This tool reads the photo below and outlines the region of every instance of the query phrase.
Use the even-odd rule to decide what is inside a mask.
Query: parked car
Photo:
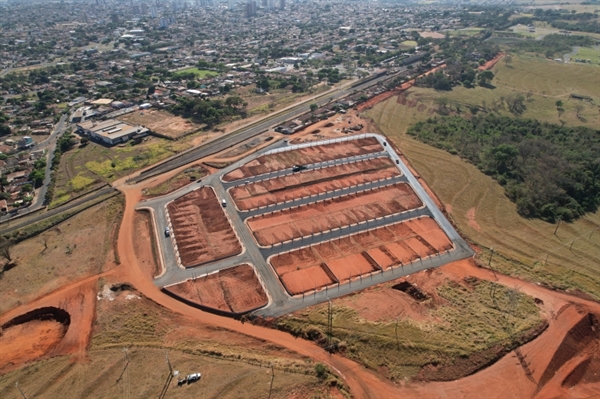
[[[189,384],[197,381],[200,380],[201,376],[201,373],[192,373],[194,374],[190,374],[186,377],[187,379],[187,383]]]
[[[307,169],[307,167],[303,165],[294,165],[292,169],[293,172],[297,172],[302,171]]]

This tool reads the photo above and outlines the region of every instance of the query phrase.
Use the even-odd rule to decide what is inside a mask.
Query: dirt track
[[[197,310],[161,293],[144,272],[138,263],[133,248],[135,206],[141,198],[140,187],[124,185],[121,181],[118,187],[126,194],[126,206],[117,244],[122,266],[109,272],[113,277],[133,285],[152,301],[172,311],[192,318],[203,324],[231,330],[273,343],[328,365],[342,376],[356,398],[389,398],[393,397],[420,398],[458,397],[465,398],[482,398],[531,397],[542,398],[559,397],[590,397],[600,392],[600,383],[590,383],[569,389],[559,378],[553,378],[542,387],[528,378],[515,355],[511,353],[493,365],[471,376],[456,381],[440,383],[412,383],[408,386],[387,381],[353,361],[338,355],[331,355],[313,343],[293,337],[287,333],[236,321]],[[600,304],[558,292],[503,275],[495,276],[491,271],[477,267],[470,261],[461,261],[444,266],[437,270],[462,278],[469,276],[494,281],[540,299],[542,312],[549,320],[549,328],[541,336],[521,348],[521,352],[533,370],[543,373],[554,351],[569,330],[589,312],[600,313]],[[77,340],[65,342],[69,332],[59,346],[64,352],[54,350],[55,354],[76,352],[84,354],[91,329],[98,276],[94,276],[72,284],[28,304],[15,308],[0,316],[1,324],[29,310],[45,306],[67,306],[72,319],[71,326],[78,325],[77,332],[82,339],[83,348]],[[84,306],[85,310],[79,314],[80,304],[91,304],[91,313],[88,305]],[[563,376],[561,367],[557,377]]]
[[[212,188],[205,187],[193,191],[169,203],[167,207],[170,215],[176,241],[183,266],[191,267],[241,253],[242,248],[228,219]]]
[[[309,236],[314,233],[328,230],[398,213],[419,207],[422,203],[408,184],[400,183],[331,199],[294,208],[290,208],[270,214],[265,214],[248,219],[247,224],[260,245],[265,246],[304,236]]]
[[[399,175],[399,171],[389,158],[377,158],[364,161],[340,165],[293,174],[246,185],[234,187],[229,191],[239,210],[247,210],[317,194],[344,188]]]
[[[353,156],[377,152],[384,150],[375,138],[364,138],[342,143],[338,143],[323,145],[316,147],[308,147],[290,151],[261,156],[243,165],[239,168],[222,176],[224,182],[232,181],[288,168],[298,164],[307,164],[326,161]]]

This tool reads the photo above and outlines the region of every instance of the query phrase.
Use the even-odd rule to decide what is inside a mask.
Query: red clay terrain
[[[261,156],[228,173],[223,176],[222,180],[228,182],[279,170],[286,169],[298,164],[309,164],[377,152],[384,151],[376,138],[369,137],[340,143],[335,143],[297,149],[295,150]]]
[[[6,323],[2,327],[0,338],[0,348],[2,348],[2,357],[0,357],[0,371],[6,371],[12,368],[40,357],[48,353],[58,345],[65,335],[70,323],[70,317],[68,313],[57,308],[47,307],[48,308],[37,309],[20,316]]]
[[[212,188],[204,187],[193,191],[169,203],[167,207],[173,228],[173,232],[183,266],[191,267],[221,259],[241,253],[242,248],[228,219]]]
[[[102,274],[93,276],[59,289],[33,302],[11,310],[0,316],[0,322],[2,326],[0,332],[0,374],[6,373],[34,360],[68,354],[75,354],[75,360],[84,360],[91,336],[92,327],[95,311],[97,281],[101,276],[111,274],[115,270]]]
[[[297,173],[240,186],[233,187],[229,191],[238,209],[244,211],[283,202],[290,200],[353,186],[400,175],[399,171],[390,159],[386,157],[373,159],[317,169],[311,169],[301,173]]]
[[[268,298],[253,269],[250,265],[245,264],[226,269],[213,274],[184,282],[164,288],[169,293],[189,303],[228,313],[239,314],[248,312],[264,306],[268,303]]]
[[[309,236],[314,233],[325,231],[369,220],[402,212],[419,207],[422,203],[409,185],[403,182],[391,185],[325,200],[254,217],[247,220],[247,224],[260,246],[266,246],[296,238]]]
[[[56,307],[69,312],[71,323],[60,343],[40,358],[75,353],[74,361],[84,361],[94,320],[98,279],[109,274],[113,278],[136,287],[142,295],[160,308],[191,320],[199,326],[220,337],[222,342],[243,345],[245,336],[264,341],[272,345],[324,364],[340,375],[356,398],[486,398],[586,398],[599,397],[600,384],[597,380],[598,351],[597,320],[600,313],[600,303],[556,291],[479,267],[471,259],[448,264],[433,271],[453,279],[477,278],[496,282],[536,298],[543,316],[548,320],[549,326],[541,335],[488,367],[467,377],[447,382],[391,382],[380,375],[341,355],[329,353],[315,343],[296,338],[287,333],[208,313],[187,305],[161,292],[153,283],[144,267],[139,263],[134,249],[135,227],[135,205],[140,201],[143,184],[132,186],[123,184],[127,178],[114,184],[126,195],[125,210],[116,243],[121,265],[107,273],[90,277],[63,287],[40,298],[14,308],[0,315],[0,326],[19,316],[43,307]],[[372,314],[374,318],[398,315],[397,311],[386,305],[385,314],[375,315],[381,307],[375,300],[371,305],[362,302],[361,314]],[[14,357],[14,366],[0,370],[2,374],[25,363],[27,359]],[[2,357],[7,346],[11,349],[13,343],[2,342]],[[235,332],[240,333],[232,341]],[[434,280],[423,278],[425,282]]]
[[[334,284],[347,282],[349,279],[409,263],[414,260],[439,253],[451,248],[452,243],[434,220],[428,217],[422,217],[355,234],[336,240],[318,244],[271,257],[270,262],[285,288],[291,295],[295,295],[315,290]]]

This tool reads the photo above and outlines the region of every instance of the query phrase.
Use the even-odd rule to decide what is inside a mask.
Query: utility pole
[[[274,368],[272,364],[271,366],[272,376],[270,384],[269,396],[267,397],[270,399],[271,397],[273,385],[274,379]]]
[[[557,233],[557,231],[561,223],[561,219],[559,216],[558,221],[556,228],[554,232],[554,235],[558,234]]]
[[[18,384],[18,382],[16,382],[15,385],[18,390],[24,399],[28,399],[27,398],[21,389]]]
[[[332,310],[332,304],[330,299],[328,297],[328,325],[327,329],[328,341],[328,351],[331,352],[332,328],[332,317],[333,319]]]

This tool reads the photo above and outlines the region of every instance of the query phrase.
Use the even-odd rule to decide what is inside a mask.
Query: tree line
[[[588,212],[595,212],[600,204],[600,131],[584,127],[568,127],[531,120],[492,115],[467,119],[455,116],[431,118],[416,124],[406,132],[421,141],[460,156],[474,164],[483,172],[491,176],[505,188],[505,193],[516,205],[518,213],[525,217],[538,218],[550,222],[574,220]]]

